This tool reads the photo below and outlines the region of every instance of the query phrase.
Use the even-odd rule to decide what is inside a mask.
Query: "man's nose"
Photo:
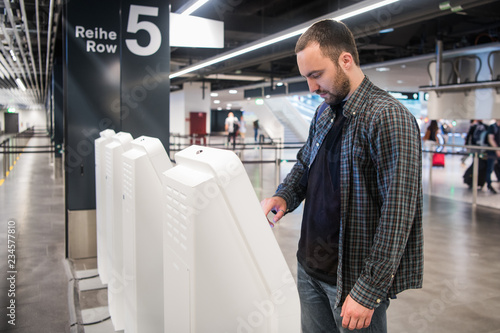
[[[315,80],[308,79],[307,84],[308,82],[309,90],[312,93],[314,93],[319,90],[319,86],[315,81]]]

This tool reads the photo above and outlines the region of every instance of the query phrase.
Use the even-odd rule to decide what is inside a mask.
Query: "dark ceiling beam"
[[[200,80],[209,75],[214,74],[234,74],[235,71],[239,69],[252,67],[263,63],[282,59],[293,55],[295,53],[288,50],[279,52],[275,52],[258,57],[251,58],[251,60],[244,61],[244,67],[241,61],[235,61],[229,65],[227,64],[222,67],[215,67],[215,66],[208,68],[202,73],[198,73],[196,80]],[[191,81],[193,81],[193,77],[181,77],[171,80],[172,84],[179,85]],[[256,73],[254,71],[253,75],[258,76],[265,76],[265,73],[260,72]],[[247,71],[246,70],[245,75],[251,75],[253,74]]]

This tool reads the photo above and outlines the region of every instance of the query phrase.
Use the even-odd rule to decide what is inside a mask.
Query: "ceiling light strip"
[[[4,75],[6,78],[10,78],[11,76],[10,69],[5,59],[1,53],[0,54],[0,70]]]
[[[16,78],[15,81],[18,86],[22,91],[26,91],[26,88],[22,81],[18,78]]]
[[[43,69],[42,62],[41,41],[40,18],[39,20],[39,0],[35,0],[36,21],[37,38],[38,52],[39,67],[40,79],[40,84],[41,92],[45,91],[44,87],[43,74],[42,67]]]
[[[49,69],[50,57],[52,45],[52,34],[54,15],[54,0],[50,0],[49,15],[47,33],[47,45],[46,64],[45,77],[46,75],[45,87],[44,85],[45,90],[43,96],[47,96],[48,91]]]
[[[302,34],[310,26],[315,22],[322,19],[331,19],[341,21],[361,14],[390,4],[400,0],[388,0],[380,1],[368,0],[325,15],[294,27],[272,35],[223,54],[219,56],[213,57],[194,65],[185,68],[170,75],[169,78],[172,79],[180,76],[200,69],[238,56],[290,38]]]
[[[15,78],[15,75],[12,69],[12,68],[1,52],[0,53],[0,62],[9,75],[9,77]]]
[[[33,84],[33,80],[31,76],[27,59],[24,50],[21,37],[20,37],[16,27],[16,23],[10,2],[9,0],[4,0],[4,3],[13,32],[15,37],[15,41],[18,46],[19,51],[21,55],[22,64],[18,65],[21,71],[21,74],[25,81],[27,86],[29,86],[31,93],[34,94]]]
[[[36,68],[35,61],[33,53],[31,39],[29,31],[28,20],[26,19],[24,20],[25,34],[29,52],[30,60],[34,77],[34,79],[36,90],[36,96],[38,100],[41,100],[41,93]],[[20,5],[21,9],[22,17],[26,18],[27,16],[25,8],[24,0],[20,0]]]
[[[181,14],[187,16],[189,15],[198,9],[202,6],[207,2],[210,0],[198,0],[192,5],[187,8],[183,11],[179,12]]]

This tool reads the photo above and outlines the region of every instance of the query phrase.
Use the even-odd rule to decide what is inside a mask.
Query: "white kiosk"
[[[160,140],[156,138],[142,136],[132,141],[132,149],[123,154],[123,173],[124,177],[123,194],[123,209],[124,223],[123,228],[125,296],[125,333],[163,333],[164,314],[163,299],[163,249],[162,226],[162,189],[161,176],[163,172],[171,168],[172,164]]]
[[[95,170],[96,192],[96,221],[97,243],[97,266],[100,279],[103,284],[108,284],[108,265],[107,260],[108,256],[107,252],[106,231],[106,194],[105,190],[104,153],[104,147],[111,142],[111,137],[116,134],[114,130],[110,129],[105,130],[100,132],[100,137],[95,140]]]
[[[165,332],[186,333],[219,332],[300,333],[300,307],[296,285],[241,162],[233,152],[229,151],[198,146],[191,146],[175,155],[176,166],[163,173],[164,199],[164,245]]]
[[[109,311],[113,325],[115,330],[122,330],[124,326],[123,309],[123,290],[124,286],[123,275],[123,261],[122,196],[122,184],[123,180],[122,171],[122,154],[131,148],[131,143],[133,139],[130,133],[123,132],[119,132],[111,138],[111,142],[105,146],[105,169],[106,191],[106,220],[107,226],[106,233],[108,249],[108,303]]]

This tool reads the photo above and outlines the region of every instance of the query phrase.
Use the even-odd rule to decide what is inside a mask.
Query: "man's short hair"
[[[328,57],[336,64],[342,52],[346,52],[351,54],[356,65],[360,67],[359,57],[354,37],[352,33],[346,25],[342,22],[329,19],[316,22],[303,33],[297,42],[295,49],[295,53],[298,53],[306,48],[311,43],[319,43],[320,49],[324,56]]]

